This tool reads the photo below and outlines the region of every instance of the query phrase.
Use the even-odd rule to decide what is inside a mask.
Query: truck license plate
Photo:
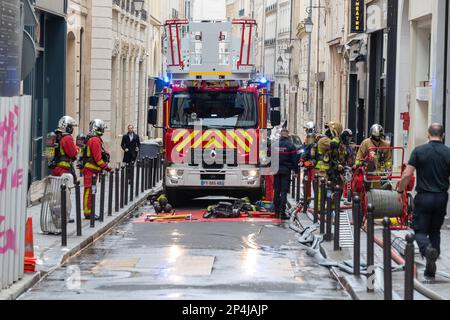
[[[201,180],[201,186],[223,186],[225,185],[224,181],[216,180]]]

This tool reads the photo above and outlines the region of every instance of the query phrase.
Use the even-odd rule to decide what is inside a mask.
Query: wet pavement
[[[21,299],[172,299],[213,300],[217,299],[250,300],[333,300],[350,299],[350,297],[330,275],[328,269],[318,266],[317,261],[307,255],[305,250],[299,248],[295,233],[282,224],[259,222],[168,223],[164,224],[140,223],[133,217],[114,229],[65,265],[49,274],[47,278],[19,298]],[[196,201],[192,207],[182,209],[206,208],[208,203],[204,201]]]

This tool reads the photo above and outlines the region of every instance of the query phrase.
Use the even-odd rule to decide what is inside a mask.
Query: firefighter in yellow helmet
[[[343,127],[341,123],[331,121],[325,125],[325,137],[321,138],[318,143],[317,149],[318,157],[318,161],[316,165],[316,171],[320,177],[331,178],[331,173],[338,170],[339,162],[339,157],[340,137],[343,131]]]
[[[384,136],[384,130],[382,126],[377,123],[370,128],[370,137],[362,142],[356,157],[356,166],[362,166],[365,162],[368,166],[368,171],[376,174],[374,175],[386,176],[386,172],[388,174],[392,173],[393,160],[392,159],[392,150],[388,149],[380,150],[369,150],[372,148],[388,148],[391,146],[387,141],[383,140]],[[371,187],[376,188],[381,186],[379,183],[374,183]]]

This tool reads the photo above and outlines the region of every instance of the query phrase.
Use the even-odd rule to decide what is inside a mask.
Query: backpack
[[[47,161],[48,166],[51,170],[55,168],[59,158],[60,158],[60,151],[59,149],[60,145],[61,135],[56,133],[57,132],[51,132],[47,134],[46,139],[46,146],[45,157]]]

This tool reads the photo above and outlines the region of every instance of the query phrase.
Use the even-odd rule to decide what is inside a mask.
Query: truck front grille
[[[204,149],[191,149],[189,156],[189,166],[197,166],[201,163],[203,168],[208,169],[222,169],[226,165],[236,167],[237,165],[237,149],[214,150],[212,149],[202,150]],[[215,153],[215,157],[211,156]]]

